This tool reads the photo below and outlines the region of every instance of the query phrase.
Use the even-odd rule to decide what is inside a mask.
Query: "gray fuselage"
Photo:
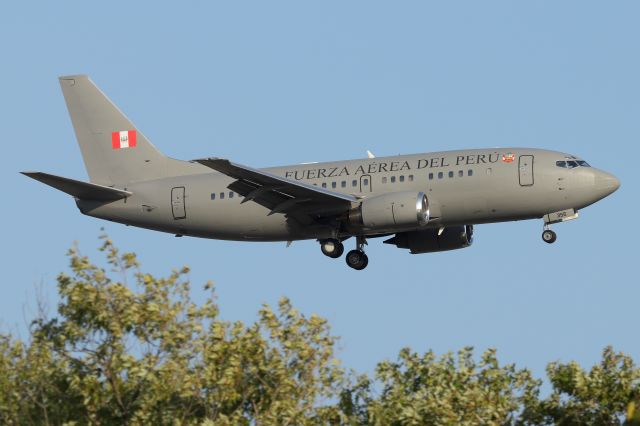
[[[607,196],[619,186],[618,180],[607,173],[588,166],[571,168],[559,167],[555,162],[577,158],[567,154],[548,150],[517,148],[451,151],[322,163],[304,164],[263,169],[267,172],[293,180],[365,199],[388,193],[404,191],[424,192],[429,200],[432,219],[426,227],[441,227],[540,218],[545,214],[570,209],[579,210]],[[271,241],[286,241],[337,236],[331,226],[292,227],[284,214],[269,214],[270,210],[254,202],[243,202],[243,197],[227,188],[235,179],[197,164],[184,162],[184,175],[130,183],[126,189],[134,195],[111,203],[77,200],[78,206],[84,214],[130,225],[181,235],[230,240]],[[357,234],[368,235],[415,230],[413,226],[408,228],[361,230]],[[340,236],[350,236],[342,230]]]

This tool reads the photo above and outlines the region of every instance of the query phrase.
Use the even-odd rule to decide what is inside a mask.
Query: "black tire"
[[[549,244],[551,244],[555,242],[557,238],[557,236],[555,232],[551,230],[547,230],[543,231],[542,236],[543,241]]]
[[[339,241],[335,239],[327,239],[329,240],[324,240],[320,242],[321,250],[324,255],[333,258],[339,258],[343,254],[344,250],[344,245]],[[333,250],[329,250],[330,247]]]
[[[366,268],[368,264],[368,256],[364,253],[362,253],[362,257],[363,255],[361,262],[356,269],[357,270],[362,270]]]
[[[347,253],[345,258],[347,265],[352,268],[357,270],[361,270],[365,268],[368,264],[368,257],[363,251],[359,250],[352,250]]]

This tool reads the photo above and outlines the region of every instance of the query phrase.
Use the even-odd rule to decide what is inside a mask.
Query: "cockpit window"
[[[571,169],[577,167],[590,167],[590,166],[586,161],[582,160],[568,160],[564,161],[556,161],[556,166],[558,167]]]

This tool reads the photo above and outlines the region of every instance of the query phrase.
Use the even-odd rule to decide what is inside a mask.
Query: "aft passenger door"
[[[185,187],[173,187],[171,193],[171,202],[172,212],[174,220],[183,219],[187,218],[186,217],[185,200]]]
[[[519,184],[522,186],[532,186],[534,183],[533,166],[534,160],[534,156],[530,155],[521,155],[519,158]]]

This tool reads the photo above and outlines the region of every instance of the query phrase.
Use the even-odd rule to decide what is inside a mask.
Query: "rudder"
[[[114,185],[122,187],[131,182],[165,177],[168,158],[158,151],[134,125],[95,84],[87,75],[77,75],[75,76],[64,76],[59,78],[62,90],[89,177],[91,182],[107,186]]]

